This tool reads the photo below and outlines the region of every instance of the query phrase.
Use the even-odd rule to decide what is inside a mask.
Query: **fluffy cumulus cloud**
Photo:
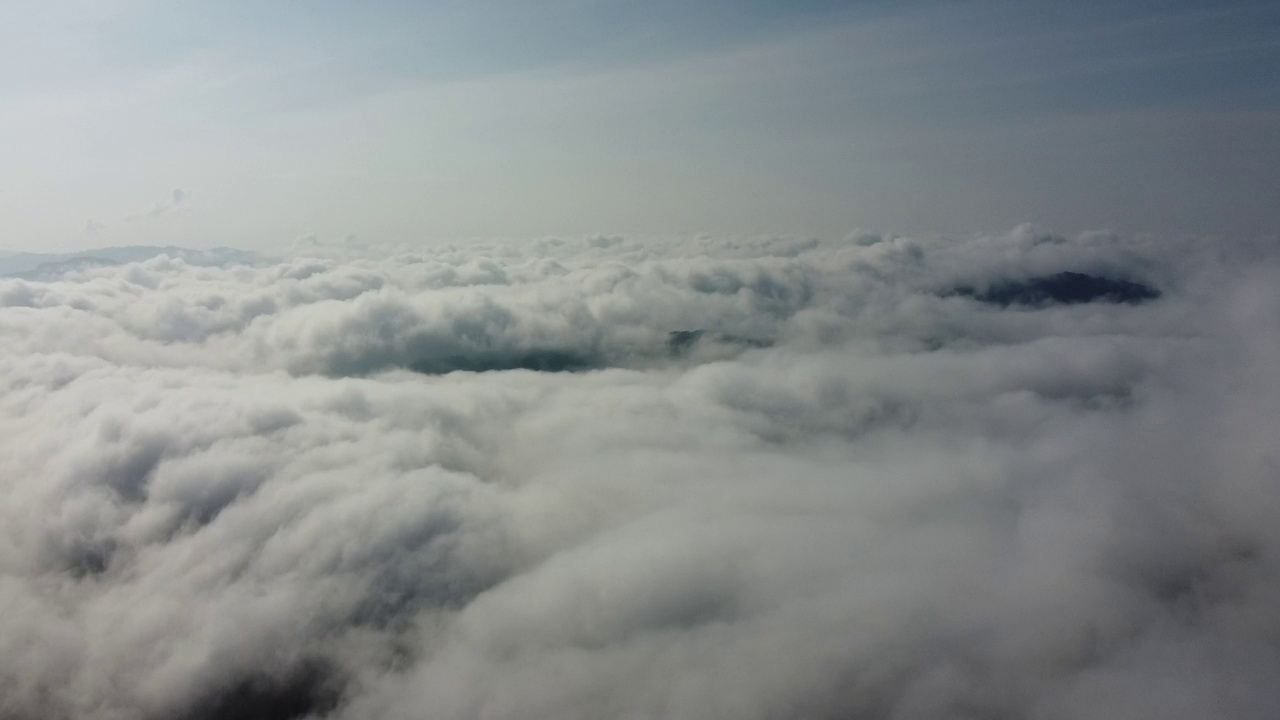
[[[6,720],[294,718],[735,718],[1268,718],[1280,699],[1280,465],[1275,448],[1280,406],[1280,266],[1269,247],[1087,235],[1066,238],[1023,226],[1001,236],[916,238],[856,235],[842,241],[599,238],[377,252],[349,241],[276,263],[200,265],[169,255],[116,265],[68,264],[50,276],[0,279],[0,717]]]

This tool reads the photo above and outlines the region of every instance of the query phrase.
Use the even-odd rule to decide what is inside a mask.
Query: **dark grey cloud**
[[[1279,410],[1280,264],[1268,246],[1132,238],[1099,232],[1066,238],[1026,225],[1001,236],[915,238],[859,234],[839,243],[776,239],[606,237],[417,248],[311,243],[308,256],[268,262],[229,253],[201,260],[162,249],[0,281],[0,528],[0,718],[598,718],[1269,717],[1279,702],[1280,568],[1280,471],[1273,444]],[[1141,304],[1098,302],[1000,306],[953,293],[1068,273],[1140,283],[1161,293]]]

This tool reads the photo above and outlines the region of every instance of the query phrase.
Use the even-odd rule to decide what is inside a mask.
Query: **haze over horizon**
[[[709,0],[631,4],[613,0],[463,3],[279,3],[133,0],[8,3],[0,7],[0,166],[0,249],[56,252],[131,244],[275,248],[306,236],[404,243],[466,238],[595,234],[785,233],[839,238],[859,228],[903,233],[1003,231],[1029,220],[1065,233],[1096,229],[1176,235],[1275,235],[1280,229],[1271,205],[1280,192],[1280,6],[1267,2],[829,2],[768,3]]]

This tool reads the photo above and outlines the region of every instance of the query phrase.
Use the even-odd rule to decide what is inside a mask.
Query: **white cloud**
[[[110,267],[72,267],[50,282],[0,278],[0,477],[6,495],[0,517],[0,717],[399,717],[588,718],[611,717],[1265,717],[1276,704],[1274,639],[1280,631],[1275,450],[1280,268],[1267,248],[1134,240],[1105,232],[1065,238],[1027,226],[994,238],[853,237],[846,241],[601,238],[379,251],[348,240],[278,264],[199,266],[167,256]],[[1045,275],[1067,270],[1150,282],[1164,293],[1155,303],[996,308],[947,293],[962,284]]]

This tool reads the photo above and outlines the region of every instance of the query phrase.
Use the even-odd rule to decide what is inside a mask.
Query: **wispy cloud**
[[[170,199],[162,202],[155,203],[150,210],[143,214],[130,215],[124,219],[128,222],[134,222],[144,218],[157,218],[161,216],[188,211],[187,201],[190,196],[190,192],[179,188],[174,188],[170,194]]]
[[[108,226],[89,218],[82,227],[82,233],[92,235],[96,235],[108,229]]]
[[[186,209],[186,201],[190,194],[189,192],[178,188],[174,188],[171,193],[171,201],[156,204],[148,214],[149,216],[154,217],[185,209]]]

